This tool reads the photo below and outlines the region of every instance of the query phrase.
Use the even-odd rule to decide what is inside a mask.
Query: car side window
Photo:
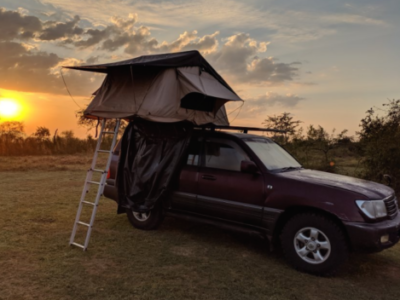
[[[197,137],[196,139],[192,139],[189,144],[188,149],[187,165],[190,165],[197,166],[199,163],[201,148],[201,142]]]
[[[207,139],[205,145],[206,149],[205,154],[205,166],[211,168],[223,169],[224,170],[240,171],[241,161],[249,159],[245,152],[235,143],[231,141],[219,139]]]

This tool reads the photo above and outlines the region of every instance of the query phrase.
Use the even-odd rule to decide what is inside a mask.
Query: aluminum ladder
[[[72,246],[82,247],[83,251],[87,250],[99,202],[100,198],[103,193],[108,171],[111,163],[112,153],[116,143],[120,124],[120,119],[117,119],[114,131],[106,131],[106,119],[102,119],[101,128],[92,162],[91,167],[87,172],[83,190],[81,196],[69,244]],[[87,227],[86,237],[83,245],[79,243],[75,242],[75,238],[78,226],[83,226]],[[105,169],[103,170],[95,169],[98,156],[99,153],[107,153],[109,154]],[[90,219],[90,223],[85,223],[80,220],[83,206],[92,206],[92,211]],[[104,150],[100,149],[103,138],[105,134],[112,134],[113,136],[110,150]],[[91,185],[97,185],[98,187],[97,193],[94,202],[88,201],[85,200],[86,195],[89,191]],[[101,173],[101,178],[99,182],[91,180],[94,172]]]

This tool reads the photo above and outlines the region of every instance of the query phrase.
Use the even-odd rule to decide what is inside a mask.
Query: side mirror
[[[256,165],[253,161],[247,161],[243,160],[245,161],[241,161],[241,172],[254,174],[254,173],[258,172],[258,169]]]

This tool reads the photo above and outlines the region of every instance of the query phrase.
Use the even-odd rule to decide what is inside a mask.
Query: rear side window
[[[237,144],[231,141],[226,141],[218,139],[208,139],[205,144],[205,166],[211,168],[236,171],[240,171],[241,161],[245,160],[249,160],[248,156],[245,153]]]
[[[189,144],[188,149],[187,165],[190,165],[197,166],[199,163],[201,148],[201,141],[198,140],[200,139],[192,139]]]

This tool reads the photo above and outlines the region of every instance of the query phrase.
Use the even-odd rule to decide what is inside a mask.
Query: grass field
[[[43,300],[76,299],[295,299],[400,299],[400,245],[375,255],[350,255],[350,261],[332,278],[316,277],[298,272],[288,267],[280,253],[269,253],[267,244],[263,240],[198,224],[167,218],[157,231],[146,232],[132,228],[125,215],[117,215],[115,202],[102,198],[88,251],[69,247],[69,238],[85,176],[91,156],[51,156],[47,157],[0,157],[0,300],[39,299]]]

